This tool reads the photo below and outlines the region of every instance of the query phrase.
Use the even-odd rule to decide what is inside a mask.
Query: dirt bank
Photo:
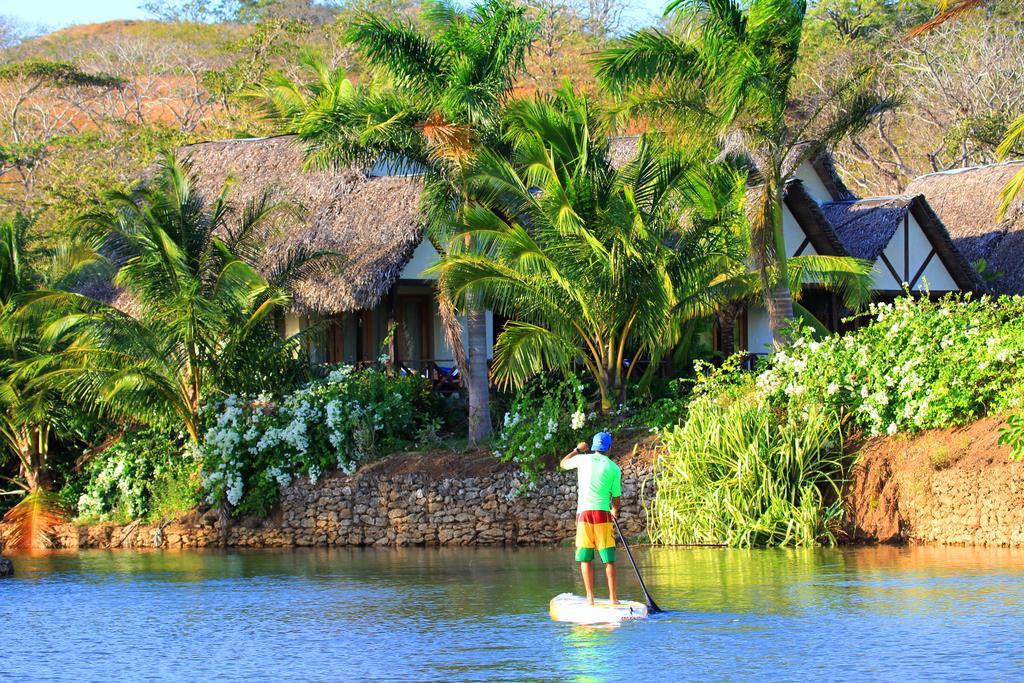
[[[864,443],[860,459],[852,474],[846,497],[848,516],[846,535],[851,542],[899,542],[995,546],[1024,546],[1024,463],[1010,461],[1008,448],[997,443],[1003,420],[997,417],[982,420],[961,428],[934,430],[912,437],[875,438]]]

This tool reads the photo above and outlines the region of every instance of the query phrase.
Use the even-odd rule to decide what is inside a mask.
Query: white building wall
[[[788,255],[793,256],[807,237],[800,225],[787,206],[783,206],[783,228],[784,240]],[[800,255],[813,255],[817,253],[814,249],[813,245],[808,244]]]
[[[914,291],[926,291],[935,292],[958,291],[959,287],[939,257],[935,254],[922,274],[921,278],[914,286]],[[909,215],[908,237],[910,268],[909,277],[913,277],[918,271],[933,248],[931,243],[914,217]]]
[[[757,305],[751,305],[748,310],[747,329],[747,352],[757,354],[766,354],[772,352],[772,336],[770,330],[768,313],[765,307]]]
[[[399,277],[404,280],[436,279],[437,275],[424,272],[430,267],[436,264],[440,258],[438,253],[429,240],[424,238],[416,248],[410,261],[406,264]]]
[[[801,181],[805,189],[808,193],[819,205],[833,201],[833,198],[821,180],[817,172],[809,162],[805,161],[798,168],[794,175],[795,178]]]

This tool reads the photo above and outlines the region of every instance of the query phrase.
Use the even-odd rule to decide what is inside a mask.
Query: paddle
[[[617,532],[638,579],[639,583],[644,594],[649,608],[649,613],[657,613],[663,611],[654,601],[647,588],[640,573],[629,546],[623,533],[618,525],[617,518],[613,516],[612,519]]]

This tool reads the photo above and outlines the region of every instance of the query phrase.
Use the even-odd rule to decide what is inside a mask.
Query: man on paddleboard
[[[595,551],[604,563],[611,604],[617,604],[615,557],[615,542],[612,517],[618,518],[621,495],[621,470],[608,456],[612,441],[611,435],[605,431],[595,435],[589,453],[586,442],[582,442],[561,460],[560,467],[564,470],[577,469],[578,491],[576,549],[576,560],[580,563],[588,604],[594,605],[594,575],[593,562]]]

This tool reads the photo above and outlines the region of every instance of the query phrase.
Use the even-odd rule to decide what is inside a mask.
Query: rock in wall
[[[1004,423],[998,418],[988,418],[961,428],[929,431],[913,438],[899,437],[877,439],[867,443],[853,472],[846,496],[848,515],[846,531],[850,540],[873,542],[901,542],[988,546],[1024,546],[1024,463],[1011,461],[1008,447],[998,444],[999,429]]]

